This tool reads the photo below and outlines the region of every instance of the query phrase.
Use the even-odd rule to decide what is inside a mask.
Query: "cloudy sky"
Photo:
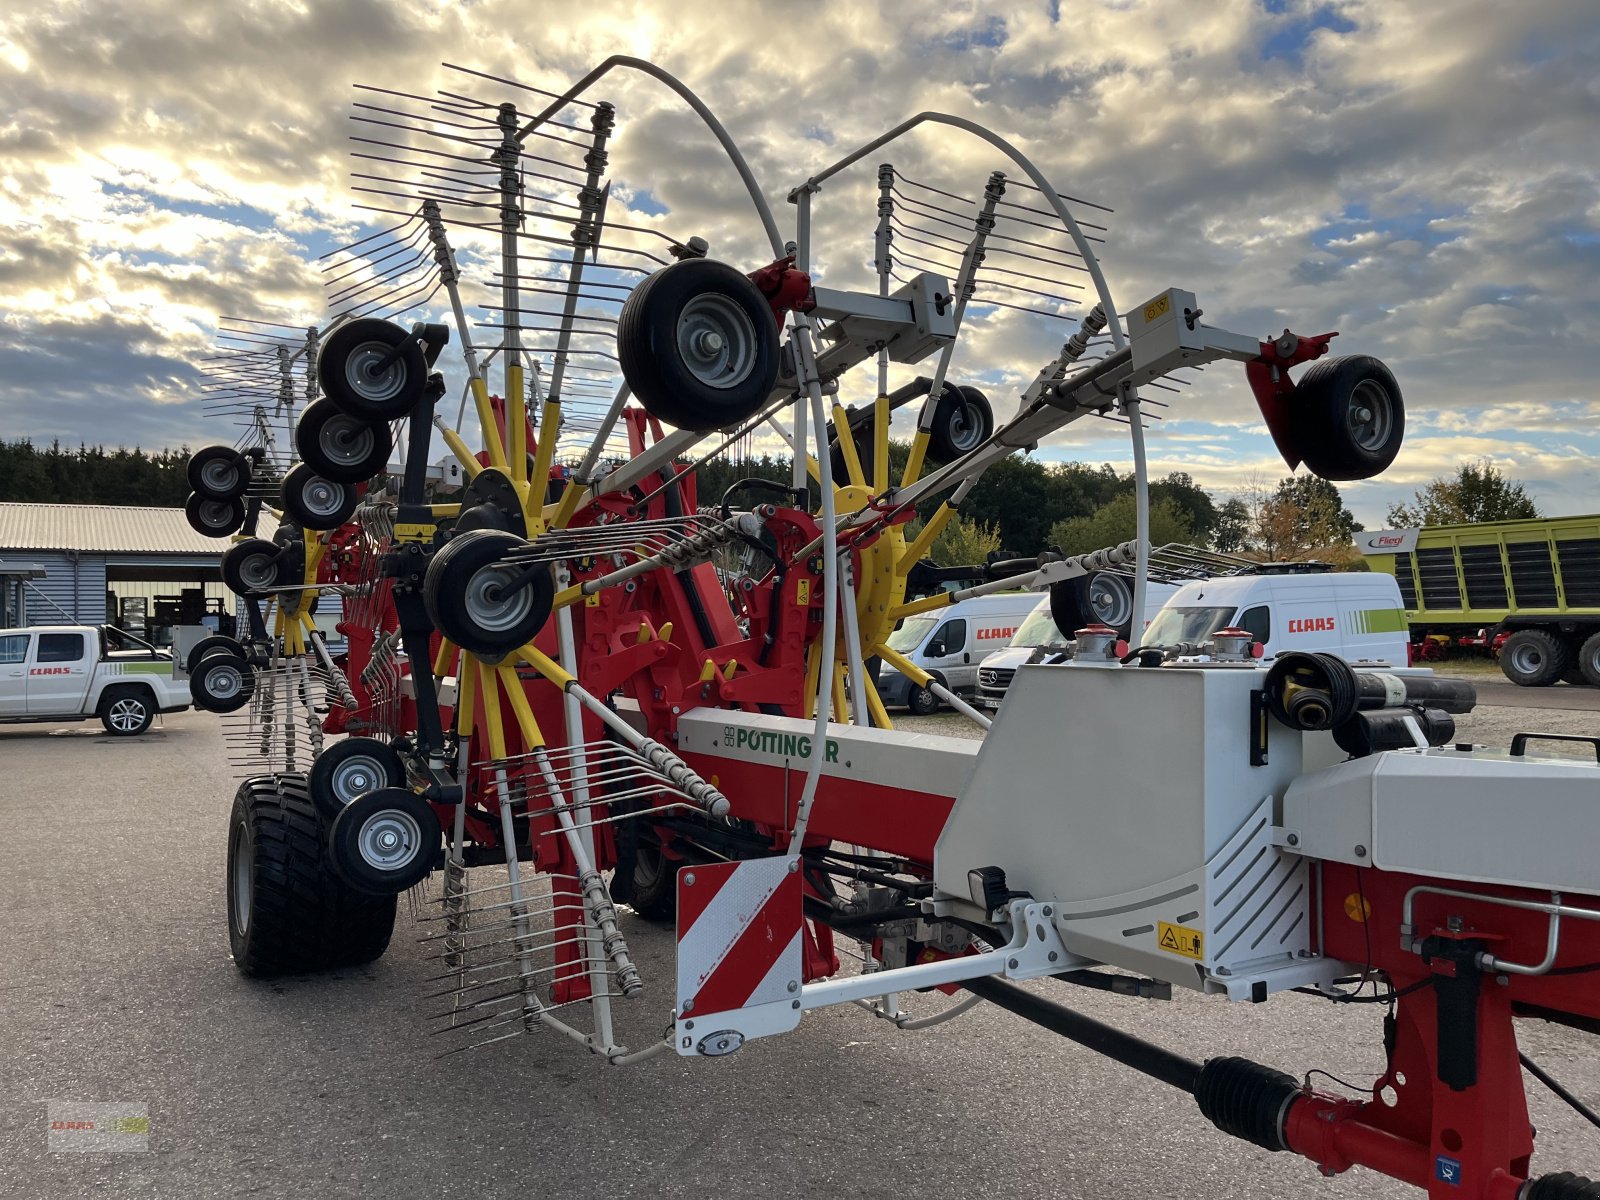
[[[1357,515],[1377,526],[1388,503],[1467,458],[1489,455],[1555,514],[1596,510],[1600,441],[1600,10],[1592,0],[956,0],[937,6],[885,3],[556,4],[540,0],[179,3],[175,0],[42,1],[0,13],[0,395],[4,436],[164,447],[232,439],[233,431],[203,419],[199,379],[222,313],[300,324],[327,316],[322,255],[394,220],[354,206],[404,204],[351,172],[416,179],[416,170],[351,158],[351,134],[477,156],[479,151],[350,118],[415,124],[354,103],[429,114],[423,103],[351,87],[470,97],[430,111],[461,139],[483,138],[480,103],[537,104],[539,96],[442,67],[447,61],[556,91],[611,53],[657,60],[702,94],[746,152],[787,233],[795,211],[782,200],[797,181],[910,114],[930,108],[980,120],[1020,145],[1062,191],[1115,210],[1078,209],[1105,229],[1101,260],[1123,311],[1169,284],[1196,291],[1211,323],[1251,334],[1341,332],[1335,351],[1376,353],[1393,367],[1407,394],[1409,439],[1387,477],[1346,490]],[[617,104],[610,210],[621,265],[694,234],[746,270],[768,258],[750,203],[706,132],[659,83],[617,74],[588,95]],[[1011,243],[1036,259],[990,257],[1022,290],[980,292],[958,356],[958,374],[986,388],[1003,414],[1081,316],[1070,262]],[[961,134],[923,131],[870,158],[817,197],[818,276],[831,285],[871,287],[876,162],[956,197],[976,196],[999,157]],[[1151,432],[1152,463],[1224,491],[1282,475],[1239,368],[1216,365],[1178,396]],[[1041,448],[1042,456],[1126,463],[1125,430],[1094,421]],[[903,183],[901,219],[932,235],[958,228],[965,205]],[[580,128],[528,144],[543,174],[565,181],[591,110],[573,107],[561,118]],[[457,237],[477,301],[495,284],[481,235],[463,227]],[[900,251],[954,258],[937,239]]]

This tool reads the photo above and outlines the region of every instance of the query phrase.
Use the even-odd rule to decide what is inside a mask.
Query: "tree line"
[[[1132,538],[1135,514],[1133,476],[1110,466],[1012,456],[991,466],[934,546],[932,557],[945,564],[976,562],[993,550],[1029,556],[1049,547],[1074,555]],[[1151,482],[1151,542],[1183,542],[1268,561],[1315,557],[1352,567],[1361,564],[1351,540],[1363,527],[1353,517],[1336,485],[1306,474],[1249,484],[1237,494],[1218,500],[1180,471]],[[0,501],[181,507],[189,490],[185,476],[189,448],[155,451],[87,445],[39,447],[24,439],[0,442]],[[1416,493],[1411,503],[1392,506],[1387,517],[1395,527],[1536,517],[1540,512],[1522,484],[1506,479],[1490,460],[1462,463],[1453,475],[1436,478]],[[764,455],[739,458],[716,456],[697,469],[698,503],[715,506],[737,481],[755,479],[786,486],[792,477],[789,459]],[[910,452],[906,442],[890,442],[890,472],[898,478]],[[746,508],[762,491],[747,485],[735,502]]]

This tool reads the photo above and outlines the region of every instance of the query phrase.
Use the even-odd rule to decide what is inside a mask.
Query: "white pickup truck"
[[[100,627],[62,625],[0,630],[0,723],[86,720],[98,717],[109,734],[131,737],[147,730],[156,714],[181,711],[192,705],[188,683],[173,679],[174,660],[151,650],[112,651],[108,648],[106,631]]]

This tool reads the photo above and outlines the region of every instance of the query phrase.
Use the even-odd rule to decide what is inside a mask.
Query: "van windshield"
[[[888,647],[902,654],[908,654],[916,649],[937,622],[938,618],[931,616],[915,616],[905,620],[899,629],[893,632],[887,640]]]
[[[1009,644],[1011,647],[1032,648],[1064,645],[1067,639],[1061,634],[1052,617],[1048,598],[1034,609],[1019,628]]]
[[[1231,622],[1235,609],[1230,607],[1164,607],[1148,627],[1142,642],[1148,646],[1171,646],[1181,643],[1198,644],[1209,640],[1216,631],[1225,627]]]

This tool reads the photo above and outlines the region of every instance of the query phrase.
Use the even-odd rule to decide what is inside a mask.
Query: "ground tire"
[[[751,418],[767,404],[776,380],[780,346],[779,327],[765,298],[748,278],[724,262],[701,258],[681,260],[654,273],[631,291],[619,319],[617,341],[619,364],[634,396],[651,416],[680,429],[703,433],[730,427]]]
[[[676,887],[677,861],[666,856],[658,840],[651,837],[641,841],[634,851],[631,889],[628,902],[637,914],[647,920],[665,922],[673,920],[676,915]]]
[[[327,398],[342,411],[365,421],[386,422],[409,414],[425,393],[429,369],[421,344],[408,331],[391,322],[375,318],[362,318],[340,326],[324,340],[318,358],[318,379]],[[396,346],[402,347],[398,358],[377,375],[370,368],[390,355]]]
[[[224,583],[235,594],[246,597],[259,596],[281,585],[283,572],[277,561],[282,548],[276,544],[259,538],[251,538],[232,546],[222,557],[220,568]]]
[[[432,558],[424,580],[422,600],[431,622],[443,636],[461,648],[486,659],[497,660],[531,641],[549,618],[555,594],[554,579],[547,568],[536,573],[532,581],[505,598],[496,598],[493,591],[523,571],[524,565],[506,562],[508,555],[529,545],[525,540],[505,531],[476,530],[455,536]]]
[[[442,831],[432,806],[420,796],[402,787],[386,787],[365,793],[341,808],[327,831],[329,857],[343,881],[359,891],[375,895],[397,895],[423,880],[434,868],[439,858]]]
[[[296,446],[301,459],[319,476],[340,483],[363,482],[386,468],[393,445],[392,434],[388,423],[371,421],[349,414],[326,398],[309,405],[302,414],[295,430]]]
[[[193,492],[207,499],[225,501],[238,499],[247,491],[251,479],[252,467],[250,460],[241,452],[231,446],[211,445],[192,453],[186,467],[186,477]]]
[[[203,536],[217,538],[227,537],[237,532],[243,526],[246,516],[246,508],[241,498],[218,499],[195,491],[187,497],[184,507],[186,519],[192,529]]]
[[[190,693],[194,706],[210,713],[224,714],[236,711],[249,703],[254,691],[254,670],[243,657],[222,648],[215,648],[191,670]]]
[[[1526,687],[1540,687],[1553,685],[1566,671],[1571,660],[1571,649],[1556,636],[1539,629],[1525,629],[1514,632],[1502,646],[1499,661],[1503,674],[1513,683]]]
[[[285,775],[248,778],[238,789],[230,818],[227,864],[228,915],[231,950],[237,969],[249,977],[267,977],[359,965],[375,960],[385,952],[392,934],[396,908],[394,896],[373,897],[351,890],[336,877],[325,851],[326,825],[308,798],[303,775]]]
[[[935,407],[928,450],[929,458],[941,463],[953,462],[974,450],[994,433],[994,420],[992,407],[984,394],[976,388],[968,386],[947,387],[943,391]]]
[[[399,754],[386,743],[374,738],[357,736],[331,744],[315,759],[308,775],[308,788],[312,800],[325,819],[332,821],[341,809],[362,794],[381,788],[400,788],[406,783],[405,769]]]
[[[1294,449],[1313,473],[1330,481],[1362,480],[1378,475],[1392,463],[1402,445],[1405,424],[1403,399],[1395,376],[1379,359],[1363,354],[1319,360],[1308,366],[1291,396],[1289,430]]]
[[[907,706],[914,715],[927,716],[936,713],[940,707],[939,698],[927,687],[913,683],[908,687],[907,700]]]
[[[307,530],[324,531],[338,528],[354,513],[359,497],[353,485],[322,477],[308,463],[300,463],[291,469],[284,478],[281,491],[284,510],[293,519]]]
[[[1577,666],[1582,675],[1584,682],[1600,688],[1600,631],[1591,635],[1582,643],[1577,652],[1576,659]]]
[[[145,732],[153,721],[156,711],[154,696],[148,688],[137,686],[119,686],[107,690],[101,701],[98,714],[105,731],[114,736],[136,736]]]

